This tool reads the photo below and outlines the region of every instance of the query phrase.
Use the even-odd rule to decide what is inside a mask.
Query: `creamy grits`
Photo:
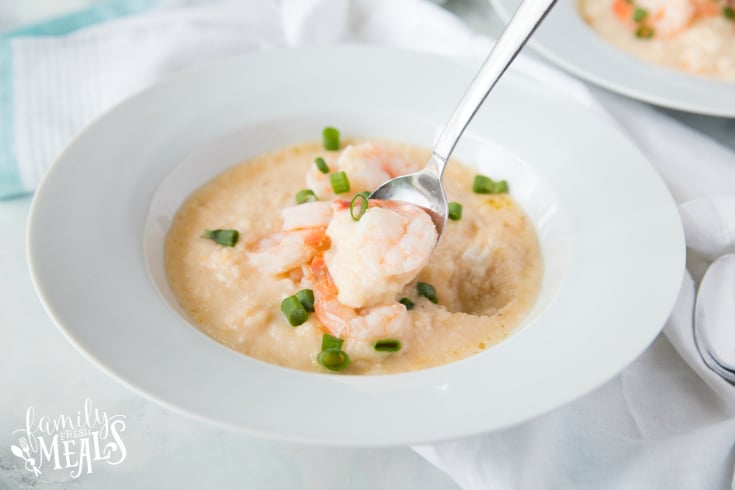
[[[644,60],[700,76],[731,82],[735,81],[735,4],[730,0],[580,0],[579,7],[582,17],[601,37],[617,47]]]
[[[339,151],[326,151],[320,142],[310,142],[265,154],[229,169],[192,194],[177,212],[165,241],[165,259],[169,283],[181,307],[203,332],[236,351],[267,362],[307,371],[330,372],[317,362],[326,328],[313,312],[301,326],[291,326],[280,309],[284,299],[300,290],[316,287],[313,273],[316,259],[306,258],[313,264],[285,271],[266,268],[258,250],[274,236],[281,237],[290,217],[281,211],[295,205],[294,196],[305,187],[304,178],[320,155],[332,170],[342,151],[349,152],[359,141],[345,141]],[[398,352],[366,352],[366,346],[348,337],[342,348],[352,360],[343,373],[356,374],[398,373],[441,365],[474,355],[505,339],[522,321],[535,302],[543,274],[541,251],[534,227],[521,208],[508,193],[478,194],[472,192],[474,171],[454,160],[447,168],[444,179],[449,200],[463,204],[460,220],[449,220],[440,241],[427,260],[428,264],[416,263],[418,277],[401,277],[400,290],[374,291],[369,283],[360,285],[339,301],[380,302],[390,295],[391,307],[408,318],[409,329]],[[411,164],[401,167],[401,173],[416,169],[431,155],[429,150],[398,143],[381,141],[379,146],[389,148]],[[240,232],[236,246],[224,246],[201,236],[206,229],[232,229]],[[434,285],[438,299],[437,305],[417,292],[417,281]],[[350,179],[358,185],[378,185],[354,171]],[[338,269],[345,259],[324,254],[326,264]],[[378,217],[386,211],[372,206],[363,217],[367,224],[369,214]],[[356,192],[372,189],[354,188],[340,196],[349,201]],[[409,310],[397,301],[406,297],[415,305]],[[368,257],[372,248],[355,252],[359,258]],[[313,174],[313,187],[319,187],[319,174]],[[330,206],[316,203],[307,204],[323,210]],[[328,189],[317,191],[321,201]],[[340,280],[339,271],[334,270],[335,283]],[[343,247],[361,247],[342,241]],[[344,240],[333,233],[332,240]]]

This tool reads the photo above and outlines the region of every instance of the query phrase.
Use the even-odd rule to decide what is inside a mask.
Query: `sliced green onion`
[[[495,182],[494,191],[495,194],[506,193],[508,192],[508,185],[507,181],[504,180]]]
[[[368,198],[358,192],[353,198],[350,203],[350,214],[353,220],[358,221],[364,215],[368,208]],[[358,207],[356,209],[356,201],[359,201]]]
[[[323,173],[329,173],[330,169],[323,157],[317,157],[315,160],[315,164],[319,171]]]
[[[334,173],[330,174],[330,182],[335,194],[339,194],[349,192],[350,188],[350,184],[347,175],[344,171]]]
[[[408,310],[409,310],[413,309],[415,305],[414,301],[413,301],[407,297],[404,297],[399,300],[399,303],[403,304],[406,308]]]
[[[324,334],[322,340],[322,350],[317,356],[317,362],[326,368],[335,371],[339,371],[344,369],[350,364],[350,358],[341,348],[343,344],[343,340],[328,334]]]
[[[312,289],[305,289],[300,291],[299,291],[294,295],[299,301],[303,307],[307,312],[314,312],[314,295]]]
[[[339,149],[340,145],[340,135],[339,131],[335,128],[331,127],[326,127],[323,131],[323,142],[324,148],[331,151]]]
[[[328,350],[320,352],[317,356],[317,362],[324,367],[333,371],[340,371],[348,367],[350,359],[346,352],[339,350]]]
[[[633,16],[633,20],[636,22],[640,22],[644,20],[648,15],[648,11],[645,9],[638,7],[634,9]]]
[[[364,196],[367,200],[368,199],[371,193],[370,191],[362,191],[357,194]]]
[[[302,203],[317,201],[318,199],[316,195],[313,190],[309,189],[305,189],[298,192],[295,197],[297,204],[304,204]]]
[[[732,8],[734,7],[728,5],[723,8],[723,14],[727,19],[734,20],[735,18],[735,8]]]
[[[281,310],[291,326],[298,326],[304,323],[308,317],[308,313],[297,296],[295,295],[285,297],[281,304]]]
[[[473,182],[473,192],[483,194],[496,194],[508,192],[508,186],[507,181],[503,180],[497,182],[487,176],[481,175],[476,175]]]
[[[462,216],[463,207],[461,203],[455,202],[448,202],[448,218],[452,220],[460,220]]]
[[[341,350],[344,340],[340,339],[329,334],[324,334],[322,340],[322,351],[333,350]]]
[[[474,177],[472,190],[476,193],[487,194],[492,193],[492,189],[494,188],[494,181],[490,178],[483,175],[477,175]]]
[[[643,39],[649,39],[653,37],[654,35],[654,31],[652,27],[645,25],[641,25],[636,31],[635,33],[636,37]]]
[[[210,239],[221,245],[231,247],[235,246],[237,242],[239,237],[239,233],[237,230],[227,229],[222,229],[210,230],[206,229],[200,237]]]
[[[438,304],[438,297],[434,286],[428,283],[418,282],[416,286],[418,294],[425,297],[434,304]]]
[[[383,339],[376,341],[373,345],[374,350],[381,352],[396,352],[400,350],[402,346],[401,342],[396,339]]]

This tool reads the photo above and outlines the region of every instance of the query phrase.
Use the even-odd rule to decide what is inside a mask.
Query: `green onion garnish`
[[[652,38],[654,34],[654,29],[649,26],[645,25],[641,25],[636,31],[635,33],[636,37],[643,39],[648,39]]]
[[[645,9],[638,7],[634,9],[633,16],[633,20],[636,22],[640,22],[644,20],[648,15],[648,11]]]
[[[413,309],[415,305],[414,301],[413,301],[407,297],[404,297],[399,300],[399,303],[403,304],[406,308],[408,310],[409,310]]]
[[[364,196],[367,200],[368,199],[371,193],[370,191],[362,191],[357,194]]]
[[[472,190],[476,193],[491,193],[491,191],[494,187],[494,181],[488,177],[481,175],[477,175],[474,177]]]
[[[347,176],[344,171],[334,173],[330,174],[330,182],[335,194],[339,194],[349,192],[350,188],[350,184]]]
[[[343,340],[333,336],[329,334],[324,334],[322,340],[322,351],[333,350],[340,350],[343,344]]]
[[[460,220],[462,216],[463,207],[460,203],[456,202],[448,202],[448,218],[452,220]]]
[[[402,346],[400,341],[395,339],[383,339],[376,341],[373,345],[374,350],[381,352],[396,352],[400,350]]]
[[[339,132],[336,128],[330,127],[326,127],[323,131],[323,144],[325,149],[331,151],[339,149],[340,145],[340,136]]]
[[[324,334],[322,340],[322,350],[317,356],[317,362],[326,368],[332,370],[337,371],[345,369],[349,364],[350,358],[341,348],[343,344],[343,340],[335,337],[328,334]]]
[[[312,289],[305,289],[300,291],[299,291],[294,295],[299,301],[303,307],[307,312],[314,312],[314,295]]]
[[[368,199],[363,194],[357,193],[353,198],[350,203],[350,214],[353,220],[358,221],[364,215],[368,208]],[[356,203],[358,205],[356,208]]]
[[[316,195],[313,190],[309,189],[305,189],[298,192],[295,197],[297,204],[304,204],[302,203],[317,201],[318,199]]]
[[[239,237],[239,233],[237,230],[225,229],[218,229],[214,230],[205,230],[200,237],[210,239],[221,245],[231,247],[235,246],[237,242]]]
[[[348,367],[350,360],[349,356],[343,350],[329,350],[320,352],[317,356],[317,362],[327,369],[334,371],[340,371]]]
[[[315,160],[315,164],[319,171],[323,173],[329,173],[329,167],[323,157],[317,157]]]
[[[281,304],[281,309],[291,326],[298,326],[304,323],[308,317],[308,313],[297,296],[295,295],[285,297]]]
[[[418,294],[425,297],[434,304],[438,304],[438,299],[436,291],[433,285],[427,283],[421,282],[417,282],[416,286]]]
[[[732,8],[734,7],[728,5],[728,6],[723,7],[723,14],[726,18],[731,20],[735,19],[735,8]]]
[[[473,192],[483,194],[496,194],[508,192],[508,185],[506,180],[498,181],[497,182],[487,176],[481,175],[476,175],[473,182]]]

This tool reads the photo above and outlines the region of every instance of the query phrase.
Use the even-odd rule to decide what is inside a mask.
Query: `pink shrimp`
[[[357,222],[351,217],[348,201],[338,200],[332,204],[334,215],[326,232],[331,246],[314,257],[310,268],[315,299],[315,313],[324,329],[332,335],[345,339],[353,345],[351,352],[379,339],[390,338],[404,341],[411,336],[411,322],[404,305],[394,300],[398,292],[418,274],[427,262],[436,241],[437,233],[431,218],[419,207],[392,201],[370,200],[368,209]]]
[[[286,208],[281,212],[282,220],[281,231],[269,235],[259,240],[249,252],[249,259],[252,264],[264,271],[271,274],[283,274],[308,264],[319,251],[329,247],[329,239],[326,234],[326,228],[332,217],[332,210],[329,202],[311,202]]]
[[[338,292],[328,270],[322,254],[318,254],[311,263],[312,282],[315,299],[314,308],[316,315],[324,329],[333,336],[348,340],[353,344],[371,343],[377,340],[387,338],[403,340],[404,344],[409,335],[411,323],[405,305],[395,302],[390,304],[358,309],[341,304],[337,298]],[[354,353],[354,348],[349,350]]]
[[[325,261],[339,292],[338,298],[340,302],[354,308],[384,304],[393,300],[405,285],[425,266],[437,240],[436,229],[429,215],[419,207],[394,201],[370,200],[368,209],[358,222],[352,218],[347,201],[338,200],[333,203],[333,217],[326,232],[331,242],[330,248],[325,252]]]
[[[335,162],[327,162],[330,172],[345,171],[349,179],[351,191],[357,192],[364,191],[372,191],[388,179],[417,170],[411,162],[397,152],[371,143],[364,143],[357,145],[349,145],[344,149]],[[312,189],[320,199],[331,199],[335,197],[328,173],[323,173],[313,164],[306,173],[306,187]]]
[[[269,235],[258,241],[248,254],[250,263],[267,273],[275,275],[286,273],[309,263],[316,254],[329,247],[329,239],[325,234],[326,227],[318,227],[309,229],[290,231],[282,231]]]
[[[647,37],[666,38],[676,35],[690,25],[699,18],[721,15],[723,7],[727,4],[725,0],[614,0],[612,4],[612,10],[619,20],[627,26],[631,31],[635,31],[639,37]]]

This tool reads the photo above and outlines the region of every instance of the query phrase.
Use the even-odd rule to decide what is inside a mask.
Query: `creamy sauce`
[[[175,217],[165,241],[166,268],[171,287],[181,306],[203,332],[235,350],[264,361],[301,370],[327,372],[314,361],[320,350],[323,331],[314,313],[302,326],[290,327],[280,310],[281,300],[301,289],[311,287],[308,277],[296,275],[275,277],[254,267],[247,259],[247,250],[262,238],[281,229],[281,209],[294,204],[294,195],[304,187],[304,174],[318,155],[333,159],[339,152],[327,152],[317,142],[303,144],[260,156],[226,171],[205,185],[188,198]],[[357,359],[343,372],[354,374],[394,373],[432,367],[465,358],[498,343],[511,333],[533,306],[540,286],[543,272],[540,248],[534,228],[519,205],[508,194],[482,195],[472,193],[472,181],[476,172],[453,161],[447,168],[444,180],[450,201],[458,201],[464,205],[462,220],[448,222],[443,235],[425,268],[396,298],[408,297],[415,301],[416,307],[408,312],[413,324],[413,337],[398,353],[381,355],[376,360]],[[201,237],[203,229],[238,229],[241,238],[235,247],[224,247]],[[381,142],[385,146],[398,150],[413,162],[426,162],[430,154],[428,150],[401,144]],[[438,306],[415,294],[416,280],[435,285],[439,300]],[[344,348],[349,355],[349,341]]]
[[[612,6],[613,0],[580,0],[580,12],[585,21],[602,37],[615,46],[644,60],[697,75],[731,82],[735,82],[735,22],[721,15],[710,17],[701,17],[696,19],[681,30],[667,37],[656,37],[649,39],[641,39],[614,15]]]

